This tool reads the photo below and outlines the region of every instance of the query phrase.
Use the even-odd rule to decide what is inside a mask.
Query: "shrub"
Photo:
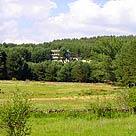
[[[129,114],[136,113],[136,88],[133,88],[129,89],[131,88],[127,89],[129,88],[122,90],[118,96],[118,104],[119,108],[127,112],[129,112]]]
[[[133,112],[136,112],[136,88],[130,88],[132,89],[128,89],[125,96],[126,105],[131,109],[132,109]]]
[[[18,91],[14,92],[12,97],[5,103],[7,104],[4,104],[2,115],[2,120],[8,136],[25,136],[30,134],[31,127],[30,126],[28,123],[28,120],[30,116],[31,110],[31,105],[30,101],[27,97],[27,95],[25,95],[22,93]]]
[[[18,80],[14,77],[12,77],[12,81],[16,81]]]

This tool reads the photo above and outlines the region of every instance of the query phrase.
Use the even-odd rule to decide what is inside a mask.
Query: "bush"
[[[31,128],[29,124],[28,125],[28,120],[30,116],[31,110],[31,104],[29,100],[26,95],[25,95],[22,93],[18,91],[16,92],[14,92],[12,98],[9,99],[4,105],[2,113],[2,119],[5,130],[6,128],[7,134],[9,136],[23,136],[30,135],[30,132]]]
[[[125,100],[127,105],[131,110],[132,108],[132,110],[135,114],[136,110],[136,88],[130,88],[132,89],[128,89],[128,91],[126,93]]]
[[[129,88],[122,90],[118,96],[118,104],[119,108],[127,112],[129,112],[129,114],[136,113],[136,88],[127,89]]]

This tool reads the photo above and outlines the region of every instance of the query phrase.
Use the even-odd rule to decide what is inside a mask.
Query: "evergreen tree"
[[[57,77],[57,81],[67,82],[72,81],[71,76],[71,68],[72,70],[71,65],[70,63],[66,63],[68,64],[64,64],[64,67],[63,65],[59,71],[58,70]]]
[[[7,69],[6,65],[7,57],[6,53],[4,51],[0,51],[0,79],[7,79]]]
[[[116,67],[116,71],[115,71],[117,79],[124,84],[127,84],[131,82],[134,83],[136,82],[136,42],[130,42],[128,43],[124,46],[123,47],[120,54],[118,55],[117,56],[115,63]]]

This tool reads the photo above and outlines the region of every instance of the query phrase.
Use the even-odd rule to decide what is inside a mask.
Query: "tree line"
[[[73,82],[104,82],[109,81],[114,82],[118,82],[125,85],[126,84],[136,82],[136,36],[101,36],[103,37],[98,37],[75,39],[68,39],[56,40],[52,42],[48,42],[37,44],[21,44],[19,45],[11,43],[6,43],[0,44],[0,80],[10,80],[14,78],[18,80],[23,80],[30,79],[28,80],[46,81],[50,81]],[[70,62],[66,63],[61,62],[57,61],[52,61],[52,56],[50,51],[54,49],[58,49],[61,51],[61,55],[65,60],[66,56],[66,51],[69,50],[71,56],[79,58],[79,61],[75,61],[71,60]],[[84,62],[81,60],[86,60],[89,62]]]

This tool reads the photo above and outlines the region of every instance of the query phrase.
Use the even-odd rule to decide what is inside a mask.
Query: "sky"
[[[6,42],[9,43],[38,43],[51,41],[56,39],[73,38],[90,37],[94,36],[111,35],[136,35],[136,0],[0,0],[0,43]]]

